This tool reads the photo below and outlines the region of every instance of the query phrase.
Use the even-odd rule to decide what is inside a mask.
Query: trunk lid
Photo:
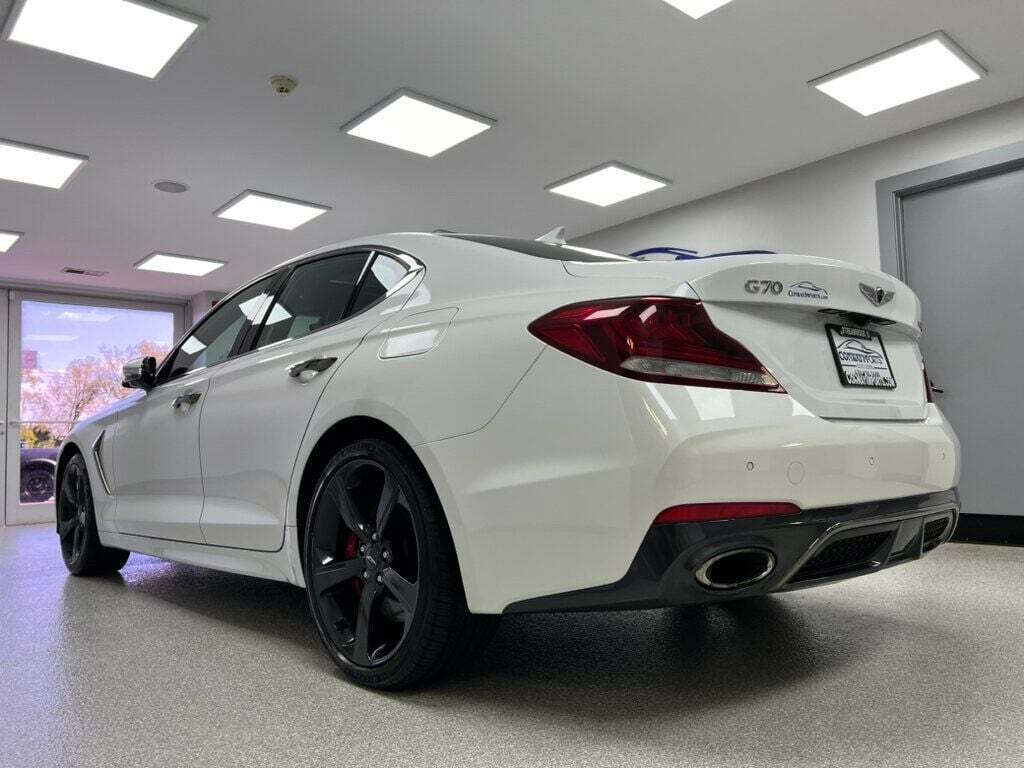
[[[688,292],[687,283],[704,305],[715,326],[737,340],[753,353],[799,403],[818,417],[838,419],[920,420],[926,417],[926,394],[917,340],[920,335],[920,303],[908,286],[889,275],[835,260],[789,255],[759,255],[672,262],[602,263],[565,263],[566,272],[575,276],[615,280],[620,295],[630,295],[633,278],[665,278],[680,295]],[[896,386],[887,389],[844,384],[839,370],[842,364],[851,383],[859,381],[858,360],[878,363],[884,376],[884,365],[877,356],[879,338]],[[841,329],[831,335],[828,326]]]

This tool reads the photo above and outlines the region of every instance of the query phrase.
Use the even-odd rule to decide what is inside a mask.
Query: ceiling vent
[[[61,272],[69,274],[93,277],[102,277],[109,273],[105,271],[84,269],[73,267],[66,267],[61,270]]]
[[[172,194],[180,194],[185,192],[189,189],[188,185],[180,182],[169,180],[159,180],[154,183],[154,187],[159,191]]]

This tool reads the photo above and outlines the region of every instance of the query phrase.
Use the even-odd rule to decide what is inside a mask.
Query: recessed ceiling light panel
[[[225,262],[157,252],[148,256],[140,262],[135,265],[138,270],[153,271],[194,276],[203,276],[223,266]]]
[[[548,186],[548,191],[603,207],[607,206],[665,187],[670,181],[628,167],[617,163],[609,163],[573,176]]]
[[[54,150],[0,139],[0,179],[58,189],[62,188],[87,160],[84,156],[75,155]]]
[[[351,135],[428,157],[432,157],[486,130],[496,123],[492,120],[404,89],[397,92],[344,126],[342,130]]]
[[[880,54],[812,81],[809,84],[859,113],[866,116],[980,79],[986,73],[983,67],[972,59],[944,33],[937,32]]]
[[[5,253],[19,240],[23,233],[21,233],[6,231],[0,231],[0,253]]]
[[[664,1],[695,19],[698,19],[707,14],[731,2],[731,0],[666,0]]]
[[[147,0],[18,0],[3,34],[6,39],[53,51],[151,78],[156,77],[168,62],[205,23],[202,19]]]
[[[267,226],[287,230],[292,230],[330,210],[328,206],[306,202],[250,190],[247,190],[213,213],[218,217],[226,219]]]

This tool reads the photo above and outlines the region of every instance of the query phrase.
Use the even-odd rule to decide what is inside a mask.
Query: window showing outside
[[[257,346],[261,348],[274,343],[303,337],[322,328],[340,321],[368,257],[367,253],[350,253],[322,259],[297,267],[270,312],[264,324]]]
[[[20,460],[20,499],[22,503],[47,502],[53,500],[55,463],[59,446],[78,420],[93,415],[128,394],[129,390],[121,388],[122,366],[127,360],[143,356],[155,356],[160,361],[174,343],[174,315],[168,311],[133,309],[32,301],[23,301],[21,317]]]
[[[357,314],[384,296],[390,290],[401,281],[408,271],[406,267],[396,260],[383,254],[379,254],[375,257],[369,272],[364,279],[351,309],[351,314]]]
[[[275,281],[275,276],[270,276],[246,288],[229,299],[219,303],[216,309],[206,318],[195,332],[185,339],[178,349],[166,375],[168,379],[182,376],[191,371],[213,366],[227,359],[240,336],[245,333],[253,322],[258,322],[264,305],[270,296],[266,293]]]

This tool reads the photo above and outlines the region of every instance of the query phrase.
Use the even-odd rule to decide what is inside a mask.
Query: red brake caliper
[[[344,547],[344,560],[350,560],[358,557],[358,538],[356,534],[350,531]],[[351,582],[352,587],[354,592],[357,596],[361,596],[363,585],[362,580],[358,578],[354,578]]]

